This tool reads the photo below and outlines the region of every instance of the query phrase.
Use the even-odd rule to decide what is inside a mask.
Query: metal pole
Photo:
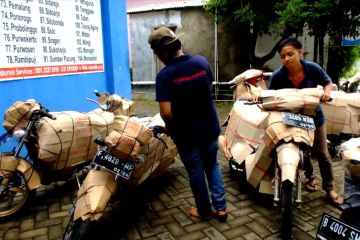
[[[217,101],[218,97],[218,63],[218,47],[217,24],[217,8],[215,11],[215,20],[214,25],[215,23],[214,30],[214,55],[215,53],[214,59],[215,63],[214,64],[215,70],[214,68],[215,74],[215,98]]]

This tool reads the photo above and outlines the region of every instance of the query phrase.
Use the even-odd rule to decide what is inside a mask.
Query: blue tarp
[[[360,38],[356,38],[358,39],[343,39],[342,41],[342,45],[345,46],[349,46],[360,45]]]

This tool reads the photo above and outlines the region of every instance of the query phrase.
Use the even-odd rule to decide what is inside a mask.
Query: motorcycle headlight
[[[22,129],[18,130],[17,130],[13,132],[13,136],[18,140],[19,140],[25,135],[25,131]]]

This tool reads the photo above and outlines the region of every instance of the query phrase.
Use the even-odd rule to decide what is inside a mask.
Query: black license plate
[[[302,128],[309,129],[315,129],[315,124],[313,118],[312,118],[308,116],[286,112],[281,112],[284,123],[288,125]]]
[[[128,161],[122,160],[119,159],[110,154],[109,152],[102,149],[99,149],[97,152],[93,162],[103,168],[107,169],[107,170],[116,174],[123,178],[128,179],[129,179],[134,169],[134,164]]]
[[[360,230],[345,223],[335,217],[332,216],[326,213],[324,213],[321,220],[316,237],[316,239],[325,240],[355,240],[359,240],[360,238]]]

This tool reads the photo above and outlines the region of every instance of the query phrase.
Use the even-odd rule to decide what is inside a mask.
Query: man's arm
[[[330,100],[330,94],[332,87],[332,83],[331,80],[328,84],[323,87],[324,91],[323,95],[322,95],[320,100],[323,102],[326,102]]]
[[[164,122],[165,122],[167,130],[169,130],[170,127],[171,129],[172,117],[171,106],[171,102],[169,101],[162,101],[158,103],[160,104],[159,105],[160,115]]]

